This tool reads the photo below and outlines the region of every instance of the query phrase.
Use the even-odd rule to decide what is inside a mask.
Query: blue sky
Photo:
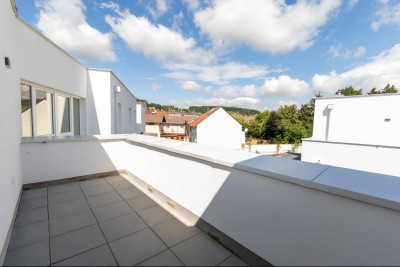
[[[16,0],[20,16],[88,67],[111,69],[137,97],[148,101],[185,107],[193,105],[222,105],[252,108],[260,110],[275,109],[284,104],[299,104],[307,102],[317,91],[326,96],[333,95],[336,90],[351,85],[357,88],[363,88],[364,94],[373,87],[382,88],[389,82],[400,88],[400,2],[387,0],[358,1],[322,0],[277,0],[273,1],[261,0],[127,0],[113,1],[91,0],[42,0],[28,1]]]

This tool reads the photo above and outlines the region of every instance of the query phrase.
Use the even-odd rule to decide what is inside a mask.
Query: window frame
[[[44,86],[38,85],[37,84],[21,80],[19,85],[29,86],[31,90],[31,114],[32,134],[30,137],[55,136],[74,136],[75,129],[74,128],[74,99],[78,99],[79,120],[79,124],[81,124],[81,98],[67,93],[57,91]],[[38,135],[37,130],[37,117],[36,102],[37,90],[47,93],[52,95],[51,105],[52,111],[51,113],[52,117],[52,124],[51,128],[52,130],[52,134]],[[69,121],[70,127],[69,132],[61,133],[61,128],[59,132],[58,130],[59,123],[58,116],[58,105],[57,101],[59,96],[69,99]],[[21,130],[21,137],[27,137],[29,136],[22,136],[22,128]],[[81,134],[80,130],[79,137]],[[22,117],[21,122],[22,124]]]

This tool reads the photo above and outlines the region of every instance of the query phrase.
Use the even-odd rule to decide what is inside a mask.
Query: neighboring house
[[[155,112],[153,113],[146,113],[145,116],[145,120],[146,126],[145,133],[147,134],[154,135],[158,137],[161,137],[162,129],[163,122],[165,122],[164,115],[162,114],[156,114]]]
[[[190,141],[193,142],[213,146],[223,147],[235,149],[241,149],[245,142],[245,133],[242,128],[242,125],[238,122],[221,107],[216,107],[201,115],[195,120],[189,124],[190,128]]]
[[[171,139],[183,141],[189,141],[189,130],[188,123],[194,121],[197,117],[198,116],[177,114],[178,115],[172,114],[174,115],[167,114],[169,115],[165,116],[165,121],[163,125],[163,132],[160,137]]]
[[[400,176],[400,94],[382,94],[380,95],[352,96],[344,96],[328,98],[317,98],[315,104],[315,108],[313,134],[312,138],[304,139],[302,143],[302,161],[313,162],[354,169],[385,174]]]

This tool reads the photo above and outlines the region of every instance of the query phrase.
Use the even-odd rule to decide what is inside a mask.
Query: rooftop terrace
[[[126,265],[143,264],[168,264],[201,265],[237,264],[260,265],[264,264],[283,265],[399,265],[400,233],[397,228],[400,217],[400,181],[397,177],[255,154],[135,134],[129,135],[34,138],[23,139],[21,146],[22,177],[25,190],[21,195],[21,205],[15,209],[15,223],[11,222],[6,264],[23,264],[33,253],[35,261],[28,264],[91,264],[101,263]]]
[[[64,182],[23,191],[19,208],[4,265],[11,266],[29,265],[34,266],[86,266],[90,265],[101,266],[130,266],[134,265],[143,266],[189,266],[193,265],[222,266],[230,265],[246,266],[245,263],[198,228],[192,225],[179,215],[165,209],[139,189],[133,185],[121,175],[77,181],[62,181]]]

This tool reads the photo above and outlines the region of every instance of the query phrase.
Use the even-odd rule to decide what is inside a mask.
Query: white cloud
[[[244,97],[255,97],[257,94],[257,90],[255,85],[247,85],[243,87],[238,86],[234,85],[226,85],[228,86],[223,86],[212,92],[213,95],[217,97],[233,98]]]
[[[152,83],[151,86],[152,90],[157,92],[158,91],[161,89],[161,85],[160,85],[157,83]]]
[[[167,0],[155,0],[154,3],[154,5],[151,5],[147,6],[147,9],[153,17],[155,19],[162,16],[167,13],[170,7],[169,1]]]
[[[365,47],[361,46],[358,47],[353,50],[345,49],[340,45],[333,45],[331,46],[330,46],[327,52],[331,57],[335,58],[342,57],[348,59],[346,58],[355,57],[359,57],[363,55],[367,52],[367,49]]]
[[[115,61],[117,57],[113,50],[112,43],[113,35],[110,33],[103,33],[89,25],[84,14],[86,8],[81,0],[71,0],[67,1],[59,0],[38,0],[34,3],[39,8],[38,21],[36,25],[47,37],[71,54],[81,60],[102,61]]]
[[[375,31],[376,31],[383,26],[392,24],[396,24],[400,25],[400,3],[394,4],[393,5],[388,1],[381,1],[381,7],[377,10],[375,14],[375,18],[371,25],[371,28]]]
[[[239,97],[237,98],[232,99],[220,98],[211,98],[207,99],[201,98],[192,99],[183,101],[183,107],[196,106],[202,105],[211,106],[230,106],[246,108],[255,109],[261,110],[260,101],[259,99],[248,97]]]
[[[382,53],[376,57],[371,59],[370,62],[360,65],[348,71],[338,74],[334,71],[328,74],[315,74],[312,79],[312,86],[315,91],[319,91],[323,93],[333,93],[342,88],[348,86],[352,86],[355,88],[363,88],[364,92],[369,91],[372,87],[383,88],[387,83],[394,84],[398,87],[400,86],[400,44],[397,44],[389,50]]]
[[[260,89],[260,94],[263,96],[281,96],[300,97],[309,92],[309,84],[302,80],[294,79],[286,75],[282,75],[277,78],[274,78],[265,80],[264,85]]]
[[[201,85],[194,81],[185,81],[184,83],[183,81],[181,85],[182,89],[183,89],[187,91],[197,91],[201,89]]]
[[[227,84],[229,81],[237,79],[258,79],[264,77],[268,73],[273,71],[262,65],[251,65],[243,64],[235,62],[226,62],[228,63],[217,65],[206,65],[184,64],[180,64],[170,65],[166,67],[174,71],[164,74],[165,77],[180,79],[190,79],[188,78],[199,80],[216,84]]]
[[[166,65],[171,64],[176,64],[188,62],[198,64],[206,64],[210,62],[214,59],[214,55],[206,50],[196,47],[196,42],[194,38],[185,38],[181,33],[172,30],[160,24],[154,25],[146,18],[133,15],[128,10],[120,11],[119,8],[114,8],[115,16],[110,15],[106,16],[106,21],[117,35],[133,50],[144,54],[149,57],[153,58],[161,63]]]
[[[352,8],[360,1],[358,0],[348,0],[347,2],[347,6],[348,10],[354,9]]]
[[[203,33],[208,35],[216,47],[224,49],[237,45],[245,44],[259,51],[275,53],[285,52],[289,52],[297,48],[304,49],[311,46],[321,27],[325,25],[329,18],[340,6],[342,0],[308,1],[297,1],[296,4],[288,5],[282,0],[271,1],[259,0],[246,1],[240,0],[214,0],[210,6],[195,13],[195,23],[200,28]]]

